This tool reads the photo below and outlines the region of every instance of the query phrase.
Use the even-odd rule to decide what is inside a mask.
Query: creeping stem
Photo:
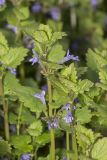
[[[55,160],[55,138],[54,129],[52,129],[50,130],[51,140],[51,145],[50,152],[51,160]],[[51,81],[50,83],[49,79],[47,79],[48,89],[49,103],[49,117],[52,117],[52,110],[51,106],[52,100],[52,90]]]
[[[66,131],[66,151],[68,152],[70,149],[70,147],[69,144],[70,146],[69,141],[69,132]],[[67,152],[67,160],[71,160],[69,158],[69,154]]]
[[[2,73],[1,72],[0,79],[0,94],[2,98],[3,107],[4,115],[4,125],[5,135],[5,139],[8,140],[9,140],[9,130],[8,117],[8,101],[5,97],[4,92],[3,79],[4,77]]]
[[[22,111],[23,103],[20,103],[19,111],[18,115],[17,126],[17,134],[19,137],[20,131],[20,127],[21,115]]]
[[[78,154],[77,145],[76,138],[75,127],[73,127],[72,140],[72,149],[74,153],[74,155],[73,160],[78,160]]]

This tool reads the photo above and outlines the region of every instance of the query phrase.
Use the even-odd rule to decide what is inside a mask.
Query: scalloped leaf
[[[105,138],[100,139],[94,144],[91,154],[93,159],[100,160],[107,160],[107,137],[103,137]]]
[[[46,106],[42,104],[42,102],[38,99],[34,97],[34,96],[36,89],[35,87],[35,89],[32,87],[27,87],[20,85],[18,81],[15,76],[10,73],[7,73],[4,79],[5,92],[6,94],[8,90],[12,92],[10,93],[14,93],[18,97],[20,101],[24,103],[24,107],[25,106],[30,109],[30,111],[36,112],[40,112],[46,109]]]
[[[91,120],[92,115],[90,110],[86,107],[79,109],[77,107],[75,114],[77,121],[83,124],[86,123],[90,122]]]
[[[90,80],[86,79],[84,80],[79,80],[78,85],[78,93],[84,93],[85,91],[89,91],[89,90],[93,85],[93,84]]]
[[[11,153],[11,148],[9,143],[8,145],[8,142],[4,140],[1,139],[0,142],[0,156],[3,156],[8,154]]]
[[[31,137],[28,135],[22,135],[18,136],[11,136],[10,142],[13,147],[13,149],[14,147],[17,152],[15,152],[19,155],[25,153],[31,152],[33,149],[32,145],[30,144],[31,142]]]
[[[2,62],[7,66],[14,68],[16,68],[19,64],[20,66],[21,62],[25,59],[24,58],[27,54],[28,50],[22,47],[17,47],[19,48],[10,48],[8,53],[1,57]]]
[[[8,51],[9,50],[7,41],[5,37],[2,33],[1,31],[0,34],[0,59],[1,61],[1,57],[7,53]]]
[[[62,46],[58,44],[57,44],[53,46],[48,56],[48,60],[54,62],[58,63],[64,56],[65,55],[65,51],[64,51]]]
[[[31,123],[27,130],[30,135],[34,137],[36,137],[40,135],[41,135],[42,129],[42,124],[40,120],[36,120],[32,123]]]

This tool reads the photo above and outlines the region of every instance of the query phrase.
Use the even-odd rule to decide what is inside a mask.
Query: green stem
[[[20,76],[21,82],[24,82],[25,76],[24,64],[23,62],[19,68]]]
[[[21,116],[23,104],[22,102],[20,105],[18,117],[17,126],[17,134],[19,137],[20,131],[20,124]]]
[[[0,78],[0,85],[1,89],[0,89],[2,100],[3,105],[4,117],[4,126],[5,134],[5,138],[8,142],[10,136],[9,135],[9,131],[8,118],[8,101],[9,100],[5,99],[4,91],[3,80],[3,73],[2,76]]]
[[[50,155],[50,159],[53,160],[55,160],[55,136],[54,129],[52,129],[50,130],[51,142]],[[52,117],[52,110],[51,106],[52,100],[52,91],[51,82],[48,80],[47,79],[48,89],[49,103],[49,117]]]
[[[66,151],[68,152],[70,150],[69,137],[69,132],[66,132]],[[69,160],[69,154],[67,152],[67,160]]]
[[[78,153],[77,146],[76,137],[75,128],[73,129],[72,138],[72,148],[74,155],[73,160],[78,160]]]

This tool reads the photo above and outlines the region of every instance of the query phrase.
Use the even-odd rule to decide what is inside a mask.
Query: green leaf
[[[46,106],[42,104],[42,102],[38,99],[34,97],[34,95],[36,91],[38,92],[39,91],[35,89],[37,88],[34,89],[33,87],[27,87],[20,85],[18,81],[15,76],[10,73],[7,73],[4,79],[5,91],[6,93],[8,89],[10,91],[13,93],[18,97],[20,101],[24,103],[24,107],[25,106],[30,109],[30,111],[36,112],[40,112],[46,109]]]
[[[8,51],[9,50],[7,41],[5,37],[2,33],[1,31],[0,34],[0,60],[1,62],[1,57],[7,53]]]
[[[46,132],[48,133],[44,133],[36,138],[36,142],[40,145],[44,145],[50,142],[50,132]]]
[[[48,60],[54,62],[58,63],[64,56],[65,55],[65,51],[64,51],[62,46],[57,44],[53,46],[49,54],[48,55]]]
[[[87,64],[91,69],[96,71],[97,70],[98,70],[106,65],[107,65],[107,60],[105,54],[103,57],[103,53],[102,55],[100,50],[99,52],[96,48],[95,50],[96,51],[94,51],[90,49],[88,50],[87,59]]]
[[[35,116],[31,114],[33,113],[29,112],[31,111],[26,108],[23,108],[22,111],[21,118],[20,122],[21,120],[21,124],[30,124],[35,121]],[[29,117],[29,118],[28,119],[28,117]]]
[[[76,83],[77,81],[77,73],[76,69],[74,65],[74,63],[71,64],[65,68],[63,70],[62,68],[61,75],[68,79],[69,79],[73,82]]]
[[[52,30],[48,25],[40,24],[39,29],[40,31],[44,31],[47,35],[49,40],[51,39],[52,35]]]
[[[32,150],[33,149],[31,143],[30,145],[31,141],[31,137],[27,135],[21,135],[19,136],[11,136],[10,142],[13,147],[14,148],[15,148],[18,154],[19,155],[25,153],[31,152]]]
[[[38,29],[38,31],[35,31],[33,35],[34,38],[37,42],[45,44],[46,43],[48,43],[51,38],[52,34],[52,30],[50,29],[48,25],[45,25],[41,24]]]
[[[51,42],[50,43],[52,44],[56,42],[58,40],[62,39],[63,36],[66,36],[66,33],[64,32],[54,32],[52,36]]]
[[[75,114],[77,121],[83,124],[86,123],[90,122],[91,120],[92,115],[90,110],[86,107],[84,107],[80,109],[77,108]]]
[[[85,91],[89,91],[89,90],[93,85],[93,84],[90,80],[86,79],[84,80],[79,80],[78,85],[78,93],[84,93]]]
[[[107,160],[107,137],[103,137],[105,138],[100,139],[94,144],[91,154],[93,159],[100,160]]]
[[[42,124],[40,120],[36,120],[38,121],[34,121],[28,128],[28,130],[27,130],[30,135],[34,137],[35,136],[36,137],[40,135],[41,135],[42,129]]]
[[[56,87],[58,88],[54,88],[53,93],[53,99],[55,103],[54,102],[52,105],[53,108],[54,104],[55,104],[56,107],[55,108],[57,107],[58,108],[62,105],[70,101],[70,98],[69,98],[67,93],[63,92],[60,88]]]
[[[14,7],[13,12],[16,16],[18,20],[24,20],[28,18],[29,18],[29,11],[28,7],[18,7],[20,8],[15,8]]]
[[[24,59],[24,58],[27,54],[28,50],[22,47],[18,47],[20,48],[10,48],[8,53],[1,57],[2,62],[7,66],[14,68],[16,68],[19,64],[20,66],[20,64]]]
[[[1,139],[0,142],[0,156],[4,156],[10,153],[11,153],[10,143],[9,145],[8,142]]]
[[[87,129],[87,128],[81,125],[77,125],[76,128],[76,134],[77,142],[79,146],[84,152],[87,151],[87,148],[94,143],[95,139],[93,131],[91,129]]]
[[[107,68],[104,68],[100,70],[99,74],[99,78],[101,82],[102,83],[106,85],[107,85]]]

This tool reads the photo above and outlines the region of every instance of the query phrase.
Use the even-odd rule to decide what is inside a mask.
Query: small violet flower
[[[24,154],[22,155],[20,160],[30,160],[31,155],[29,154]]]
[[[60,19],[60,12],[59,8],[53,7],[52,9],[51,7],[50,14],[50,15],[52,19],[57,21],[58,20]]]
[[[98,4],[98,0],[90,0],[91,4],[95,9]]]
[[[73,106],[72,109],[75,110],[76,110],[76,106]]]
[[[17,74],[16,69],[9,67],[8,66],[8,70],[13,74],[16,75]]]
[[[79,103],[80,102],[78,98],[75,98],[74,101],[74,103]]]
[[[71,54],[70,53],[69,49],[67,52],[67,56],[66,56],[58,63],[61,64],[62,64],[70,60],[79,61],[79,60],[78,56],[75,56]]]
[[[31,64],[33,65],[38,62],[39,62],[39,58],[37,53],[32,49],[32,51],[34,55],[35,56],[28,61],[33,63]]]
[[[66,111],[70,110],[70,104],[68,103],[64,105],[63,108],[64,109],[68,110]]]
[[[74,118],[73,119],[72,113],[68,112],[69,113],[65,116],[67,117],[62,118],[64,119],[66,123],[71,123],[72,122]]]
[[[39,2],[35,2],[37,3],[34,3],[32,7],[31,8],[31,9],[33,13],[37,13],[41,12],[42,8],[42,6]]]
[[[6,5],[5,4],[5,0],[0,0],[0,6]]]
[[[46,104],[45,97],[45,92],[46,91],[42,90],[41,94],[37,93],[33,96],[41,100],[41,102],[45,105]]]
[[[8,24],[7,23],[6,28],[9,29],[16,34],[18,33],[18,28],[17,27],[10,24]]]
[[[58,128],[58,119],[56,118],[54,118],[53,121],[50,121],[49,119],[48,124],[48,129],[50,130],[52,128],[56,128],[54,129]]]
[[[67,157],[63,157],[63,159],[61,160],[67,160]]]
[[[45,91],[49,90],[48,89],[48,86],[46,84],[42,86],[41,89]]]

